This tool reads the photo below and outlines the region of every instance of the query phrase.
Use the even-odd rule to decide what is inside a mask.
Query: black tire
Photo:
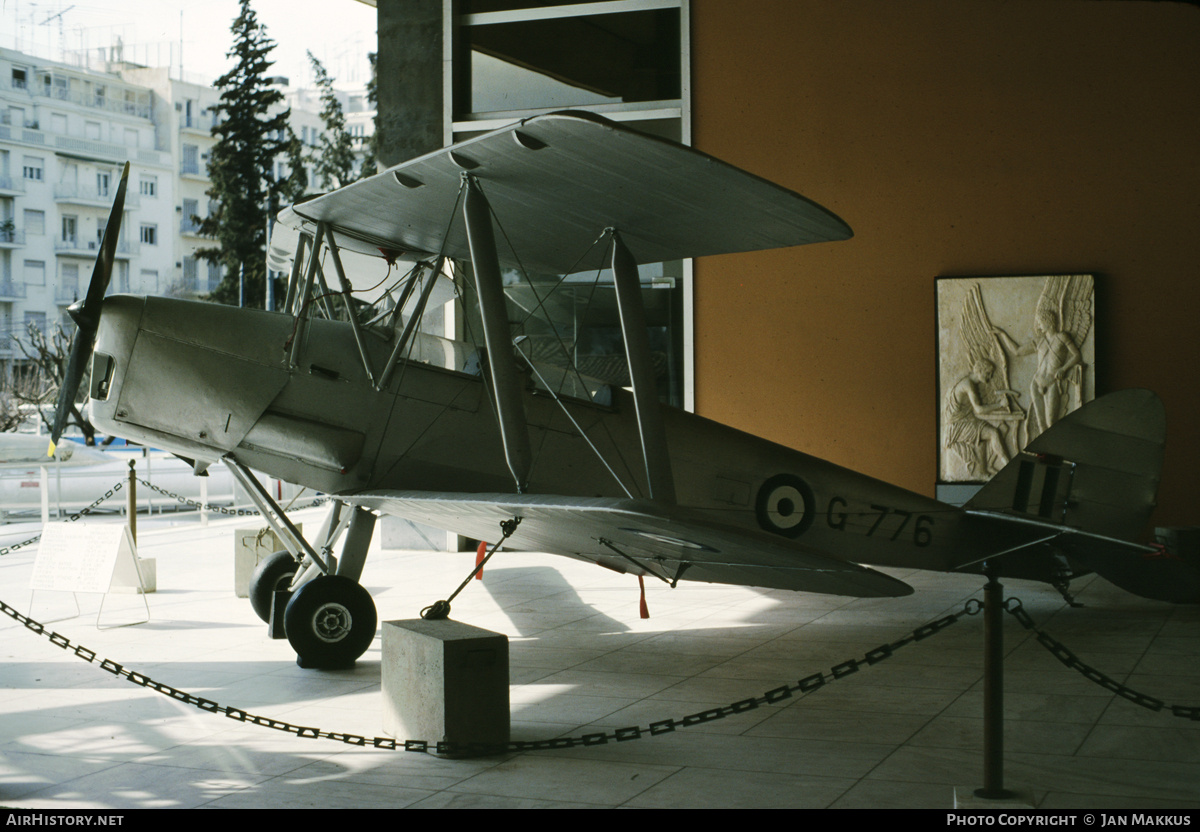
[[[299,566],[288,551],[278,551],[260,561],[251,578],[249,586],[249,599],[256,614],[265,622],[269,622],[273,595],[276,590],[287,590]]]
[[[309,581],[295,592],[285,610],[284,623],[288,640],[297,654],[299,665],[308,668],[342,668],[352,666],[370,645],[376,634],[377,616],[375,606],[369,592],[358,583],[344,576],[324,575]]]

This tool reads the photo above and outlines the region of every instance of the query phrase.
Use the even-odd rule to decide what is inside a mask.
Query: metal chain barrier
[[[261,514],[257,509],[236,509],[199,502],[170,491],[156,485],[141,477],[136,477],[138,483],[164,496],[195,509],[233,516],[249,516]]]
[[[199,502],[167,490],[150,482],[138,476],[137,481],[141,484],[162,495],[193,508],[231,516],[258,516],[262,513],[256,509],[244,509],[228,508]],[[301,510],[318,506],[326,502],[331,498],[324,496],[318,496],[308,503],[298,506],[288,505],[284,510]]]
[[[412,740],[398,740],[388,737],[368,737],[301,726],[257,715],[173,688],[107,659],[98,659],[100,669],[208,712],[221,713],[230,718],[309,738],[329,739],[351,745],[417,752],[456,755],[476,755],[592,746],[656,736],[782,702],[797,694],[807,694],[893,656],[898,649],[929,637],[957,622],[962,616],[979,614],[982,603],[972,598],[957,612],[923,625],[902,638],[869,651],[861,658],[852,659],[833,666],[828,673],[819,672],[803,678],[795,683],[774,688],[761,695],[682,717],[654,722],[645,727],[635,726],[571,737],[531,741],[511,741],[504,745],[484,743]],[[0,610],[50,642],[90,663],[97,663],[97,654],[57,633],[0,601]]]
[[[118,481],[106,491],[90,505],[78,512],[69,515],[67,522],[74,522],[87,515],[94,510],[103,502],[113,496],[125,486],[125,479]],[[9,554],[34,544],[38,542],[43,535],[39,534],[24,541],[5,547],[0,547],[0,556]]]
[[[257,509],[238,509],[197,502],[156,485],[141,477],[137,477],[137,482],[164,496],[196,509],[231,516],[257,516],[261,514]],[[118,481],[88,506],[68,516],[66,522],[74,522],[89,514],[125,487],[126,479]],[[39,534],[26,540],[0,548],[0,557],[36,544],[43,535]],[[286,510],[301,510],[318,506],[327,502],[330,498],[326,496],[318,496],[308,503],[298,506],[289,505]]]
[[[1063,644],[1036,626],[1019,599],[1010,598],[1005,601],[1004,608],[1026,629],[1035,634],[1037,640],[1056,658],[1066,666],[1081,673],[1085,678],[1134,703],[1153,711],[1162,711],[1167,705],[1161,700],[1138,692],[1083,662]],[[1170,712],[1175,716],[1200,722],[1200,706],[1170,705]]]

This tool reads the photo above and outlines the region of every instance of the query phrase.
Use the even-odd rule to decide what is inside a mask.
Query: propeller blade
[[[77,324],[77,331],[59,392],[48,455],[53,456],[55,447],[65,428],[67,419],[72,411],[79,386],[92,353],[104,297],[110,282],[122,217],[130,165],[127,161],[124,167],[86,295],[83,301],[72,306],[69,312]]]

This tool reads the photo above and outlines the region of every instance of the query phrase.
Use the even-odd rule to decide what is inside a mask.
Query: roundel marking
[[[756,514],[760,527],[767,531],[791,538],[798,537],[810,527],[815,519],[814,498],[811,488],[800,478],[791,474],[780,474],[767,479],[760,488],[756,501]]]

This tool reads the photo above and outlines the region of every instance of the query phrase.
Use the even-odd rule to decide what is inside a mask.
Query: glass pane
[[[680,20],[678,8],[647,11],[470,26],[460,29],[460,58],[456,63],[455,113],[463,114],[629,102],[672,100],[680,98]]]
[[[537,386],[552,389],[556,394],[608,404],[612,399],[608,387],[628,387],[630,382],[611,270],[595,269],[566,276],[528,275],[506,268],[503,273],[512,336],[535,367],[534,381]],[[681,408],[683,404],[682,361],[682,261],[638,266],[659,400]],[[469,262],[455,270],[468,302],[462,338],[478,346],[483,344],[483,335]]]

